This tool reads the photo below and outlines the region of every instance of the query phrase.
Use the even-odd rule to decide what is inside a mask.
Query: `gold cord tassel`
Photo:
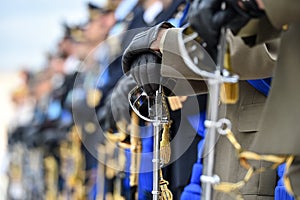
[[[168,124],[164,124],[164,126],[162,136],[162,140],[160,142],[160,157],[161,161],[165,164],[169,163],[171,155],[170,139],[169,136],[170,123],[166,123]]]
[[[159,181],[160,187],[160,193],[159,200],[173,200],[173,196],[171,192],[168,188],[168,186],[169,182],[163,179],[162,171],[160,168],[160,183]]]

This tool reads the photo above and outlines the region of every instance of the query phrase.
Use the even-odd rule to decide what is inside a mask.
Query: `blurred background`
[[[151,125],[147,122],[137,118],[132,122],[135,115],[131,115],[127,94],[137,85],[132,78],[123,74],[122,65],[122,55],[134,36],[141,31],[167,20],[175,26],[179,26],[184,20],[188,9],[185,0],[42,0],[15,0],[7,1],[1,0],[0,5],[0,147],[0,200],[41,200],[72,199],[76,200],[121,199],[146,199],[152,192],[152,150]],[[166,176],[170,181],[170,189],[179,196],[183,189],[172,177],[175,169],[171,165]],[[131,142],[129,131],[138,124],[141,125],[140,132],[150,137],[133,137]],[[136,169],[142,173],[130,173],[130,169]],[[134,157],[139,153],[147,155],[140,158]],[[181,183],[185,185],[190,174],[186,174],[185,181]],[[194,157],[189,166],[196,160],[197,154],[193,153]]]
[[[83,0],[66,0],[62,1],[56,0],[51,1],[47,0],[31,0],[25,1],[14,0],[10,1],[1,1],[0,12],[0,45],[1,43],[0,53],[1,57],[0,62],[0,68],[1,72],[6,71],[15,71],[23,67],[26,67],[32,69],[40,69],[43,65],[45,61],[45,54],[49,51],[54,50],[56,44],[62,35],[64,31],[62,27],[62,23],[76,23],[81,22],[86,19],[87,13],[85,3],[87,2]]]
[[[102,147],[100,153],[110,157],[114,161],[114,150],[104,145],[103,132],[98,123],[107,124],[108,111],[110,107],[109,99],[111,91],[123,73],[121,67],[121,42],[119,38],[113,35],[119,34],[132,24],[133,13],[143,14],[144,7],[137,4],[137,0],[125,0],[120,4],[121,0],[33,0],[19,1],[0,1],[0,141],[0,199],[26,200],[41,199],[96,199],[102,199],[103,193],[98,191],[98,179],[107,181],[100,170],[100,176],[97,168],[99,157],[98,148]],[[141,20],[140,27],[147,25]],[[108,191],[108,196],[112,196],[112,192]],[[125,182],[129,182],[128,175]],[[135,19],[141,19],[138,15]]]
[[[13,117],[16,108],[11,100],[11,95],[22,83],[22,79],[19,71],[26,70],[37,72],[45,67],[47,60],[47,53],[55,51],[58,42],[64,33],[63,23],[79,23],[86,19],[88,14],[86,8],[86,1],[82,0],[28,0],[12,0],[10,1],[1,1],[0,4],[0,92],[0,172],[0,199],[6,199],[5,194],[8,181],[5,172],[8,164],[8,160],[6,156],[7,144],[7,131],[8,125]]]

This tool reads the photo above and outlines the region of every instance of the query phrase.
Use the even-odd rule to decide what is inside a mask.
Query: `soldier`
[[[89,21],[84,30],[84,36],[88,45],[89,45],[91,52],[85,59],[82,65],[82,71],[78,77],[75,86],[81,89],[84,94],[84,97],[75,102],[73,108],[75,120],[80,126],[82,134],[83,145],[82,147],[86,160],[87,182],[90,197],[95,199],[96,191],[96,174],[98,162],[97,156],[101,157],[106,152],[98,152],[98,146],[105,144],[102,123],[102,117],[97,116],[97,112],[100,112],[109,93],[122,73],[121,67],[116,68],[109,66],[118,51],[119,47],[117,38],[108,38],[110,30],[116,22],[114,12],[118,4],[118,1],[108,1],[103,6],[100,1],[92,1],[88,3],[89,15]],[[99,182],[98,188],[104,188],[104,184]],[[110,188],[106,187],[108,193],[110,192]],[[102,158],[100,162],[104,161]],[[108,152],[111,154],[114,152]]]
[[[299,91],[298,83],[294,80],[299,80],[294,75],[298,73],[292,66],[298,63],[299,59],[296,55],[300,48],[294,44],[299,43],[299,5],[292,4],[290,1],[283,4],[279,1],[272,1],[258,0],[249,2],[239,1],[228,1],[228,9],[221,11],[220,8],[214,9],[210,8],[212,15],[211,19],[221,12],[228,16],[233,14],[239,16],[234,19],[240,23],[229,22],[229,27],[241,35],[244,41],[250,46],[256,45],[275,37],[281,37],[281,42],[277,66],[275,71],[269,98],[263,114],[258,133],[250,149],[256,152],[266,154],[295,155],[291,168],[286,170],[286,178],[290,181],[285,181],[288,190],[297,197],[299,194],[299,167],[298,162],[299,150],[297,142],[297,132],[294,119],[300,113],[295,108],[299,100],[299,95],[294,91]],[[282,138],[285,138],[285,133],[291,133],[291,137],[282,143]],[[248,20],[256,18],[256,27],[251,21],[247,24]],[[226,25],[226,20],[222,19],[220,25]],[[244,34],[246,29],[251,30],[252,33]],[[286,101],[282,101],[282,97],[285,97]],[[278,13],[283,14],[281,18]],[[293,80],[290,82],[286,79]]]
[[[196,132],[190,124],[187,118],[188,115],[192,115],[191,111],[187,112],[184,111],[188,110],[188,106],[192,102],[199,101],[195,98],[189,98],[185,103],[185,109],[181,110],[179,109],[182,107],[178,107],[174,110],[170,111],[170,117],[172,121],[171,132],[170,138],[175,137],[177,142],[171,143],[172,152],[171,156],[173,160],[176,156],[181,158],[177,162],[173,163],[168,166],[164,168],[164,176],[169,182],[169,187],[172,192],[175,199],[179,197],[182,191],[184,186],[188,183],[188,179],[191,173],[180,173],[183,169],[187,168],[191,168],[193,163],[196,161],[196,152],[197,150],[196,145],[200,138],[197,136]],[[151,196],[152,182],[152,173],[140,173],[139,198],[142,199],[147,198],[147,196]],[[164,14],[167,16],[173,16],[178,18],[171,22],[175,22],[182,13],[183,7],[184,6],[182,1],[175,1],[172,5],[167,8],[172,11],[169,11],[169,14]],[[148,151],[153,151],[152,146],[152,138],[142,138],[143,144],[143,152],[145,153]],[[182,138],[179,133],[177,134],[179,126],[181,131],[184,130],[187,134],[186,139]],[[188,149],[186,145],[181,145],[178,149],[180,141],[183,142],[194,143]],[[145,162],[142,162],[141,170],[145,170],[149,164],[145,164]],[[158,21],[163,15],[160,14],[156,20],[154,21]],[[162,1],[163,4],[166,5],[166,1]],[[200,104],[206,104],[202,100]],[[199,109],[194,109],[193,112],[197,111]],[[178,10],[174,12],[176,6]],[[145,160],[145,157],[142,156],[142,159]],[[177,101],[178,104],[181,103],[180,101]],[[151,6],[149,9],[151,10]],[[183,119],[182,121],[179,119]],[[151,165],[151,159],[150,162]]]
[[[195,90],[194,92],[206,92],[207,88],[201,81],[195,82],[192,80],[203,79],[194,74],[185,63],[186,57],[182,56],[180,41],[184,36],[181,29],[165,29],[171,26],[164,24],[156,27],[143,34],[154,34],[156,37],[149,41],[134,39],[124,55],[123,61],[125,72],[132,68],[131,73],[134,77],[138,77],[138,84],[143,85],[150,82],[154,82],[148,74],[152,74],[152,77],[159,76],[171,77],[176,78],[177,86],[181,84],[183,78],[187,78],[190,82]],[[231,56],[231,63],[232,71],[238,73],[242,79],[264,78],[271,76],[273,67],[276,59],[273,55],[276,46],[276,42],[256,47],[256,49],[251,49],[245,46],[240,38],[231,36],[233,34],[229,34],[228,40]],[[249,146],[255,135],[257,121],[257,117],[250,118],[251,120],[251,125],[244,120],[247,115],[252,117],[253,111],[258,117],[261,113],[262,107],[258,108],[256,104],[264,103],[265,97],[254,89],[245,80],[241,84],[241,97],[238,103],[227,108],[226,118],[227,117],[237,124],[239,120],[240,128],[234,125],[233,130],[242,146]],[[217,144],[215,172],[225,181],[236,182],[241,179],[246,173],[239,165],[234,153],[228,155],[227,151],[234,151],[232,146],[223,138],[220,138]],[[264,197],[262,198],[268,198],[273,195],[276,178],[274,171],[269,173],[257,176],[246,185],[242,192],[249,199]],[[154,51],[160,51],[162,54],[162,67],[158,70],[150,65],[145,66],[137,70],[131,65],[135,55],[131,54],[133,49],[138,49],[144,47],[142,51],[136,52],[143,54],[155,62]],[[224,199],[229,197],[223,194],[215,193],[215,199]],[[254,107],[258,109],[246,109],[243,113],[239,113],[240,108],[244,107],[249,104],[249,108]],[[156,88],[155,84],[149,87],[145,88],[151,91]],[[243,67],[240,67],[241,59],[240,55],[248,55],[243,57]],[[251,97],[255,97],[253,102],[248,102]],[[252,184],[260,180],[261,185]],[[224,166],[225,162],[229,160],[227,168]],[[144,78],[139,78],[141,74],[147,75]],[[226,153],[226,156],[217,154],[221,152]],[[210,66],[214,66],[213,62],[209,61]],[[253,64],[253,58],[255,58],[256,64]],[[242,170],[237,174],[237,170]]]

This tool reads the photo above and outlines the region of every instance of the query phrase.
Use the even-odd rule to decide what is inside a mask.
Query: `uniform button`
[[[288,24],[286,24],[282,26],[282,30],[287,31],[289,27]]]

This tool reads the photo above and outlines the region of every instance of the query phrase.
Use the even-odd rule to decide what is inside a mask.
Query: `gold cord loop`
[[[239,158],[241,166],[248,170],[246,174],[242,180],[236,183],[225,182],[221,182],[213,186],[214,190],[228,194],[235,197],[238,200],[242,200],[243,198],[239,191],[255,174],[258,174],[270,169],[275,169],[282,163],[286,162],[286,169],[289,168],[295,156],[287,156],[265,155],[261,155],[254,152],[248,151],[244,151],[231,130],[226,128],[226,136],[229,141],[235,149],[237,153],[237,157]],[[249,162],[249,160],[264,161],[275,163],[269,167],[264,167],[256,168],[252,166]],[[289,193],[293,194],[290,181],[288,177],[284,176],[284,183]]]

